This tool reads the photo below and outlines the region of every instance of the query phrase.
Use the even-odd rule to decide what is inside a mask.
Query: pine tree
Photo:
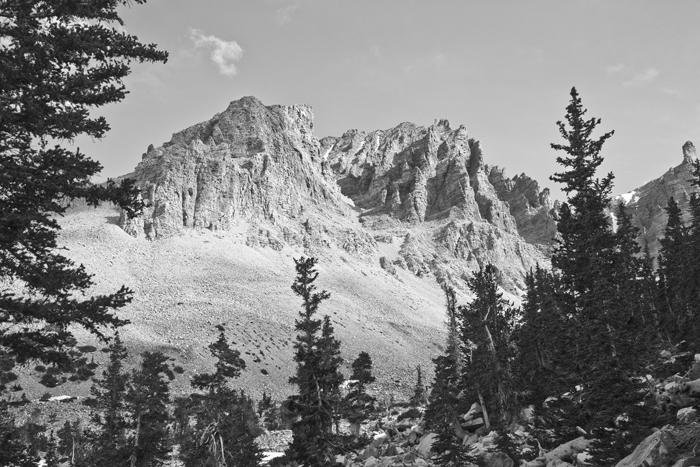
[[[311,467],[331,465],[334,461],[337,447],[332,431],[336,399],[340,382],[338,367],[340,361],[339,352],[339,345],[332,334],[332,328],[327,317],[322,320],[314,318],[321,303],[331,296],[327,291],[316,292],[315,282],[318,276],[315,266],[317,261],[314,257],[308,258],[303,257],[295,261],[297,275],[292,287],[295,294],[301,297],[303,302],[299,318],[295,322],[295,327],[298,333],[294,346],[297,365],[296,375],[290,378],[290,383],[297,385],[300,393],[289,398],[289,406],[299,418],[292,426],[293,440],[286,453],[288,458],[302,465]]]
[[[254,441],[258,433],[258,419],[251,401],[241,390],[240,394],[230,387],[230,382],[239,376],[246,366],[238,350],[231,347],[225,335],[225,329],[221,326],[217,341],[209,345],[210,352],[216,360],[214,372],[197,374],[192,380],[192,386],[205,392],[190,396],[186,411],[195,415],[196,421],[194,432],[185,441],[181,447],[181,457],[187,467],[222,467],[228,465],[244,467],[253,467],[259,465],[262,453]],[[189,415],[181,423],[189,425]]]
[[[513,340],[518,348],[514,363],[514,372],[525,404],[532,404],[540,408],[545,399],[561,388],[563,393],[567,385],[557,388],[556,384],[566,378],[557,370],[568,357],[566,349],[560,349],[557,340],[552,336],[567,335],[567,316],[562,313],[557,300],[557,276],[538,266],[534,270],[527,273],[525,278],[526,292],[520,309],[518,322],[513,331]]]
[[[126,93],[123,82],[132,61],[151,62],[166,61],[167,53],[158,51],[155,45],[142,45],[136,37],[117,30],[124,25],[116,10],[120,5],[132,3],[126,0],[91,2],[68,0],[59,2],[4,1],[0,5],[2,47],[0,53],[0,188],[2,203],[0,214],[0,278],[15,282],[24,289],[0,287],[0,313],[7,324],[0,331],[0,346],[17,358],[19,364],[33,359],[64,366],[72,360],[67,350],[73,338],[71,325],[76,324],[99,337],[103,337],[103,326],[114,327],[127,323],[112,312],[131,301],[131,291],[124,286],[114,293],[83,298],[83,293],[94,284],[87,271],[60,254],[56,242],[59,226],[56,217],[66,211],[66,201],[84,197],[92,206],[103,200],[113,201],[133,215],[140,209],[137,191],[128,180],[121,187],[92,185],[91,179],[102,167],[81,152],[52,144],[56,141],[69,141],[82,134],[101,139],[110,128],[104,117],[94,116],[90,109],[121,101]]]
[[[125,398],[129,375],[124,368],[124,362],[127,356],[127,351],[117,332],[109,348],[109,362],[100,379],[94,381],[91,391],[93,398],[95,411],[92,416],[93,422],[99,428],[91,433],[90,440],[92,447],[90,455],[91,463],[105,467],[112,466],[125,465],[128,455],[126,437],[127,422],[125,416],[126,402]]]
[[[594,177],[603,160],[600,153],[603,145],[613,134],[612,130],[596,139],[592,136],[601,119],[584,119],[585,113],[576,89],[572,88],[565,123],[557,122],[560,133],[568,145],[552,144],[552,148],[566,153],[565,157],[557,157],[557,161],[568,170],[551,176],[552,180],[563,184],[562,190],[567,194],[567,202],[563,203],[557,227],[561,236],[552,258],[552,263],[560,278],[558,301],[567,317],[568,329],[557,338],[566,344],[561,353],[567,353],[569,364],[560,360],[570,392],[576,392],[576,384],[580,387],[580,404],[570,404],[562,420],[570,427],[578,425],[599,435],[593,462],[603,466],[609,461],[616,436],[622,432],[614,428],[614,419],[621,413],[631,414],[640,398],[639,384],[634,377],[643,367],[649,348],[649,340],[636,338],[638,334],[647,336],[647,318],[656,314],[651,310],[638,308],[643,282],[639,280],[643,265],[635,256],[640,253],[635,244],[636,232],[623,210],[618,212],[619,226],[617,234],[610,226],[607,208],[611,202],[612,172],[601,179]]]
[[[169,420],[168,407],[170,393],[169,388],[169,382],[166,376],[169,369],[167,364],[168,358],[160,352],[143,352],[140,369],[132,371],[131,382],[126,395],[126,407],[131,419],[131,435],[128,441],[129,458],[128,462],[131,467],[155,467],[164,465],[166,456],[170,451],[167,433],[167,424]]]
[[[372,373],[372,361],[369,353],[362,351],[353,362],[351,366],[353,371],[350,377],[350,389],[343,402],[344,413],[350,424],[350,429],[353,435],[360,436],[360,425],[374,409],[375,398],[366,393],[366,386],[373,383],[376,379]]]
[[[513,389],[513,376],[510,363],[513,356],[511,337],[516,310],[503,298],[503,293],[498,290],[498,276],[495,267],[489,263],[467,280],[467,284],[474,297],[473,301],[468,305],[460,307],[460,343],[465,360],[462,377],[464,386],[470,389],[470,395],[478,397],[482,409],[487,430],[492,422],[498,426],[502,426],[510,421],[515,410],[515,399]]]
[[[465,465],[467,460],[465,451],[461,445],[465,434],[460,424],[458,413],[463,403],[459,398],[461,387],[461,369],[458,343],[459,335],[456,298],[454,289],[443,285],[443,290],[446,296],[447,306],[447,320],[448,336],[445,354],[433,359],[434,367],[434,380],[429,394],[427,407],[423,418],[426,428],[438,434],[437,440],[433,444],[433,451],[437,453],[435,461],[438,465],[449,466]]]

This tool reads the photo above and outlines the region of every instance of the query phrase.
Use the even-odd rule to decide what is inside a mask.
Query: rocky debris
[[[615,467],[665,467],[671,460],[670,456],[675,446],[670,434],[667,430],[660,430],[647,437],[633,452],[618,463]]]
[[[626,212],[632,215],[634,225],[641,231],[638,240],[641,245],[648,245],[651,256],[656,257],[660,248],[659,239],[663,237],[668,217],[665,211],[669,198],[673,197],[683,212],[684,221],[689,221],[688,205],[691,194],[697,192],[696,188],[692,186],[692,179],[693,161],[698,160],[694,144],[689,141],[682,146],[683,159],[681,164],[671,168],[663,175],[628,193],[613,197],[613,210],[617,210],[617,206],[621,201],[625,206]]]
[[[564,465],[560,463],[558,464],[555,462],[560,462],[564,459],[573,459],[580,453],[584,452],[589,446],[592,440],[586,439],[582,436],[563,444],[539,457],[522,465],[525,467],[548,467],[551,465]]]
[[[686,407],[681,409],[677,412],[676,417],[679,423],[687,424],[692,423],[698,420],[698,412],[695,408],[691,407]]]

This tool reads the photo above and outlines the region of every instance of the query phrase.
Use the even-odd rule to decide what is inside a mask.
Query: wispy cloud
[[[278,24],[282,25],[287,23],[291,21],[292,14],[301,7],[298,3],[294,3],[285,7],[280,8],[276,11],[276,15],[275,17]]]
[[[636,75],[629,81],[622,82],[624,86],[630,86],[648,82],[650,82],[656,79],[660,73],[657,69],[653,68],[649,68],[643,72]]]
[[[202,47],[211,49],[210,59],[218,66],[220,74],[228,76],[233,76],[237,74],[235,63],[240,60],[244,52],[242,48],[238,45],[236,41],[226,41],[213,35],[204,35],[202,31],[197,29],[190,29],[190,37],[194,42],[196,47]]]
[[[608,74],[613,74],[618,73],[622,71],[626,68],[624,64],[621,63],[619,64],[609,66],[605,69]]]
[[[661,87],[660,92],[664,94],[669,95],[676,97],[681,98],[685,97],[685,93],[679,89],[666,87]]]

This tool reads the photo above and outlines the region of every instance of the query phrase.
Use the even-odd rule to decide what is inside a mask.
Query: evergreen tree
[[[527,273],[525,278],[526,292],[520,309],[518,322],[513,331],[513,340],[518,348],[514,363],[514,375],[517,379],[517,384],[524,398],[522,402],[540,407],[546,398],[557,392],[557,385],[565,377],[557,370],[567,356],[566,349],[561,349],[558,340],[552,336],[566,335],[567,318],[562,312],[557,301],[557,276],[538,266],[534,270]]]
[[[412,396],[409,402],[414,405],[424,405],[426,396],[426,389],[423,380],[422,373],[422,369],[420,365],[417,365],[416,370],[416,383],[414,387],[414,391]]]
[[[367,385],[371,384],[377,380],[372,373],[373,364],[370,355],[366,352],[362,351],[354,361],[351,366],[352,372],[350,379],[356,381],[353,387],[353,391],[358,395],[365,394]]]
[[[354,436],[360,436],[360,425],[374,409],[375,398],[366,393],[366,386],[373,383],[376,379],[372,373],[372,361],[369,353],[362,351],[353,362],[351,366],[353,371],[350,377],[351,382],[349,391],[344,400],[344,410],[345,416],[351,424],[350,429]]]
[[[471,396],[477,397],[482,408],[487,429],[492,421],[500,427],[509,422],[515,410],[515,398],[513,390],[513,376],[510,363],[513,357],[513,351],[511,337],[515,315],[515,311],[498,290],[497,270],[489,263],[467,280],[467,285],[475,297],[469,305],[459,307],[461,330],[460,342],[462,353],[465,357],[462,378],[464,387],[468,388]]]
[[[94,381],[91,391],[94,401],[93,407],[96,408],[91,418],[98,429],[90,433],[90,443],[92,447],[90,457],[92,464],[106,467],[124,465],[128,457],[126,438],[127,421],[125,417],[126,403],[126,391],[129,380],[129,375],[124,368],[124,362],[127,356],[127,351],[120,338],[119,333],[116,333],[113,341],[109,347],[109,362],[100,379]]]
[[[187,467],[222,467],[229,465],[244,467],[253,467],[259,465],[262,453],[254,441],[258,433],[258,419],[253,407],[253,402],[241,390],[240,394],[230,387],[230,382],[239,376],[246,366],[238,350],[231,347],[225,335],[225,329],[221,327],[217,341],[209,345],[210,352],[216,360],[214,372],[197,374],[192,380],[192,387],[204,391],[204,394],[194,394],[190,397],[186,412],[195,414],[196,418],[195,430],[185,441],[181,447],[181,457]],[[189,415],[181,423],[189,425]]]
[[[661,248],[658,259],[659,271],[663,278],[663,286],[662,295],[665,300],[662,304],[664,311],[662,315],[667,335],[671,338],[674,343],[689,337],[693,338],[693,330],[695,326],[693,308],[694,289],[693,273],[695,261],[691,253],[690,230],[684,224],[682,218],[682,212],[675,199],[671,196],[665,209],[668,216],[667,224],[664,233],[664,237],[660,239]]]
[[[339,345],[333,336],[329,319],[315,319],[320,304],[331,295],[325,291],[316,292],[315,282],[318,276],[315,266],[317,261],[314,257],[302,258],[295,260],[297,276],[292,286],[294,293],[302,298],[302,308],[294,326],[298,333],[294,347],[297,366],[296,375],[290,378],[290,383],[297,385],[300,393],[289,398],[289,406],[299,418],[292,426],[293,440],[286,453],[287,457],[301,465],[310,467],[331,465],[334,461],[337,447],[332,431],[334,417],[335,399],[339,391],[340,381],[338,367],[340,361],[339,352]]]
[[[131,382],[126,395],[126,407],[131,419],[131,435],[128,441],[128,447],[129,453],[128,462],[131,467],[155,467],[164,465],[166,456],[171,451],[168,444],[167,425],[169,418],[168,410],[169,396],[169,380],[165,377],[169,369],[167,363],[168,358],[160,352],[143,352],[140,369],[132,371]]]
[[[571,404],[562,419],[569,427],[579,425],[588,430],[595,430],[599,436],[594,461],[597,465],[606,465],[614,439],[621,431],[615,429],[615,418],[621,413],[632,414],[634,404],[640,401],[640,384],[634,378],[645,362],[649,347],[649,340],[636,338],[640,334],[646,336],[647,317],[654,316],[653,311],[639,309],[639,295],[644,281],[640,281],[641,265],[635,256],[640,252],[635,243],[636,233],[623,209],[618,213],[620,224],[616,234],[610,226],[607,208],[611,202],[612,172],[601,179],[594,177],[603,160],[600,153],[603,145],[613,134],[612,130],[595,139],[592,135],[601,120],[594,118],[587,120],[577,91],[573,87],[565,122],[557,122],[561,136],[566,140],[567,145],[551,144],[552,148],[567,154],[556,159],[566,170],[551,177],[553,181],[561,183],[568,199],[562,206],[558,223],[560,239],[552,257],[552,263],[560,278],[558,301],[566,314],[568,327],[558,339],[565,344],[568,363],[561,361],[570,392],[577,392],[576,385],[580,385],[580,404]]]
[[[157,50],[155,45],[141,44],[136,37],[117,30],[124,25],[116,10],[119,6],[132,3],[126,0],[98,1],[67,0],[58,2],[38,1],[5,1],[0,4],[2,47],[0,53],[0,189],[2,200],[0,215],[0,277],[5,285],[13,281],[20,287],[0,286],[0,314],[7,325],[0,330],[0,346],[17,358],[18,364],[34,359],[65,366],[71,358],[67,351],[73,338],[71,325],[77,324],[101,338],[104,326],[120,326],[126,323],[112,312],[131,301],[131,291],[124,286],[114,293],[83,298],[83,293],[94,284],[83,266],[78,266],[61,254],[56,243],[59,226],[56,217],[66,211],[66,201],[84,197],[92,206],[103,200],[113,200],[133,216],[140,208],[136,191],[129,180],[121,185],[95,186],[90,180],[102,167],[81,152],[52,144],[56,141],[72,140],[81,133],[100,140],[110,128],[103,117],[95,117],[90,109],[123,100],[126,93],[123,82],[132,61],[151,62],[165,61],[168,54]]]

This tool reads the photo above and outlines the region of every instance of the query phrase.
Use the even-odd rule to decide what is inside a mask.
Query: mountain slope
[[[659,178],[653,180],[630,192],[617,196],[613,200],[613,206],[617,206],[619,202],[623,203],[628,213],[632,215],[634,224],[639,228],[640,232],[638,239],[642,245],[648,245],[650,252],[654,258],[658,254],[660,247],[659,239],[663,237],[668,217],[665,211],[669,198],[674,197],[684,214],[684,221],[689,221],[688,204],[691,194],[698,190],[691,184],[692,179],[693,161],[697,160],[696,148],[692,142],[688,141],[682,146],[683,159],[680,165],[671,168]]]

